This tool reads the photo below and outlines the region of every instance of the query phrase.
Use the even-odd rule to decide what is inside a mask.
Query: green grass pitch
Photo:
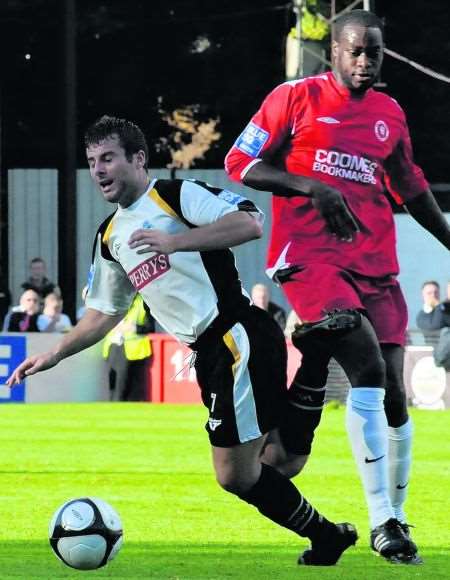
[[[380,579],[450,578],[449,471],[449,412],[411,411],[416,425],[415,460],[408,503],[409,520],[417,526],[413,532],[425,561],[421,567],[393,566],[371,554],[368,544],[368,528],[365,504],[345,434],[343,408],[329,405],[319,430],[312,458],[305,470],[295,481],[306,497],[332,520],[355,522],[361,535],[358,545],[346,552],[337,566],[329,568],[307,568],[296,566],[296,555],[307,545],[306,541],[264,519],[251,507],[221,490],[214,481],[207,437],[203,429],[206,413],[201,406],[96,403],[92,404],[7,405],[1,407],[0,578],[34,579],[99,578],[182,580],[357,579]],[[67,499],[86,495],[98,496],[111,503],[120,513],[124,525],[125,543],[117,558],[104,568],[93,572],[79,572],[64,566],[52,553],[47,538],[48,523],[54,510]]]

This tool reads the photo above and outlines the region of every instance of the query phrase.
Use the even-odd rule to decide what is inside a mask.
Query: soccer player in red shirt
[[[385,190],[437,239],[450,250],[450,228],[437,205],[420,168],[414,164],[408,129],[403,111],[394,99],[371,88],[379,73],[383,56],[382,22],[369,11],[357,10],[342,15],[335,23],[332,50],[334,72],[285,83],[272,90],[227,155],[224,167],[231,178],[254,188],[273,192],[273,220],[267,272],[279,283],[303,323],[293,335],[293,341],[303,354],[302,364],[290,388],[287,418],[279,434],[288,454],[282,458],[273,456],[272,463],[291,476],[302,468],[310,452],[312,439],[323,408],[328,362],[332,356],[342,365],[351,383],[346,418],[347,428],[367,499],[370,520],[372,549],[393,562],[420,563],[416,545],[412,541],[403,508],[409,477],[411,458],[412,424],[408,415],[403,378],[403,362],[407,309],[397,280],[398,268],[395,246],[395,227],[392,212]]]

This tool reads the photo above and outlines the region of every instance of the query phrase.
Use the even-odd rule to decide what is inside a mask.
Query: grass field
[[[415,462],[409,501],[409,520],[417,526],[414,535],[425,561],[421,567],[393,566],[371,554],[369,549],[366,509],[345,434],[343,408],[328,407],[320,428],[312,460],[296,483],[307,497],[330,519],[354,522],[362,535],[356,547],[349,550],[335,568],[307,568],[296,566],[296,558],[306,541],[262,518],[255,509],[220,490],[212,473],[207,437],[203,429],[206,414],[201,406],[96,403],[92,404],[7,405],[1,406],[0,579],[124,578],[173,580],[272,579],[363,579],[450,578],[450,535],[448,497],[450,488],[448,412],[412,411],[416,427]],[[125,532],[125,544],[117,559],[96,572],[81,572],[65,567],[51,552],[47,538],[48,523],[54,510],[67,499],[86,495],[98,496],[111,503],[121,514]]]

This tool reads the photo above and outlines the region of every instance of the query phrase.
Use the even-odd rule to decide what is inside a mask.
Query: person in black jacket
[[[39,332],[37,325],[37,321],[40,311],[40,296],[33,290],[29,289],[22,293],[20,300],[20,306],[12,311],[5,319],[5,330],[9,332]]]

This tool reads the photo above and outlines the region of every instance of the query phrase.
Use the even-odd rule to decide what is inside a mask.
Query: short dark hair
[[[338,41],[345,26],[350,25],[359,25],[367,28],[371,27],[378,28],[383,36],[384,28],[383,23],[380,18],[373,13],[362,9],[357,9],[345,13],[337,18],[333,25],[334,40]]]
[[[40,257],[36,257],[30,260],[30,266],[31,264],[40,263],[45,263],[44,259]]]
[[[428,280],[424,282],[423,283],[421,287],[422,289],[426,286],[429,285],[433,285],[439,289],[440,289],[440,285],[437,281],[433,280]]]
[[[93,144],[97,144],[113,135],[117,135],[121,146],[124,150],[127,159],[130,163],[134,154],[141,150],[145,153],[145,161],[144,168],[148,169],[148,146],[144,135],[140,128],[135,124],[127,119],[104,115],[91,124],[85,132],[84,140],[86,148]]]

